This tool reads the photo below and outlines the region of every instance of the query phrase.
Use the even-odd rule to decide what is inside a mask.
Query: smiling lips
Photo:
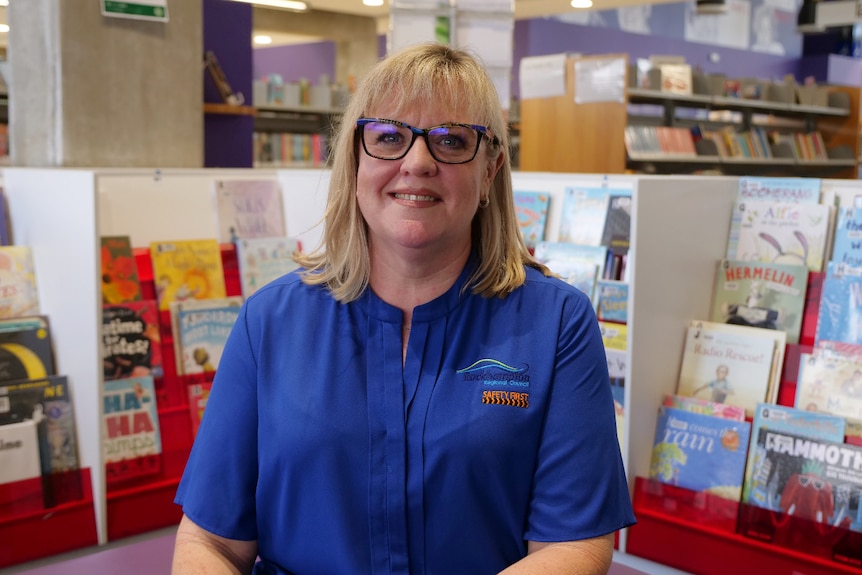
[[[397,199],[412,201],[437,201],[437,198],[431,196],[408,194],[401,194],[397,193],[393,195]]]

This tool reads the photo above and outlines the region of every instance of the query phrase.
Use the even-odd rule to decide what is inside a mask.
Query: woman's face
[[[495,174],[502,161],[496,162],[487,160],[487,141],[481,144],[475,158],[470,162],[462,164],[447,164],[439,162],[431,156],[424,138],[419,136],[404,158],[397,160],[380,160],[367,155],[360,143],[356,193],[359,207],[368,225],[371,252],[376,253],[432,248],[438,254],[446,252],[457,254],[469,247],[471,239],[471,223],[481,198],[487,197]],[[476,118],[468,117],[443,103],[430,106],[409,106],[397,113],[384,108],[368,110],[367,117],[396,120],[418,128],[427,128],[446,123],[478,123]]]

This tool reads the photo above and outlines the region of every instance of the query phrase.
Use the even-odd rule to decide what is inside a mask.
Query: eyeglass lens
[[[477,151],[480,134],[474,129],[464,126],[451,125],[433,128],[426,132],[426,139],[431,155],[438,161],[448,163],[460,163],[470,161]],[[382,122],[370,122],[364,125],[363,139],[366,150],[370,155],[382,159],[398,159],[404,156],[410,148],[414,138],[414,132],[408,127]]]

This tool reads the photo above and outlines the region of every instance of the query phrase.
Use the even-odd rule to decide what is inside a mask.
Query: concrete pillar
[[[98,1],[88,0],[28,0],[9,3],[8,16],[10,28],[8,50],[11,161],[16,166],[55,167],[199,167],[203,166],[203,56],[201,0],[169,1],[169,22],[158,22],[102,17]]]

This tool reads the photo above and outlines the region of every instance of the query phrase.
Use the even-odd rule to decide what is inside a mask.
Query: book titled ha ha
[[[750,424],[745,421],[738,421],[669,407],[661,405],[658,415],[650,465],[649,477],[664,483],[676,485],[692,491],[703,492],[728,499],[738,501],[741,493],[746,452],[750,436]]]
[[[524,240],[528,248],[533,249],[537,243],[545,239],[545,230],[550,202],[550,193],[537,191],[515,190],[513,194],[515,211]]]
[[[142,376],[130,378],[105,381],[102,394],[102,453],[106,468],[106,480],[108,484],[156,472],[160,469],[160,458],[162,447],[154,380],[152,376]]]

